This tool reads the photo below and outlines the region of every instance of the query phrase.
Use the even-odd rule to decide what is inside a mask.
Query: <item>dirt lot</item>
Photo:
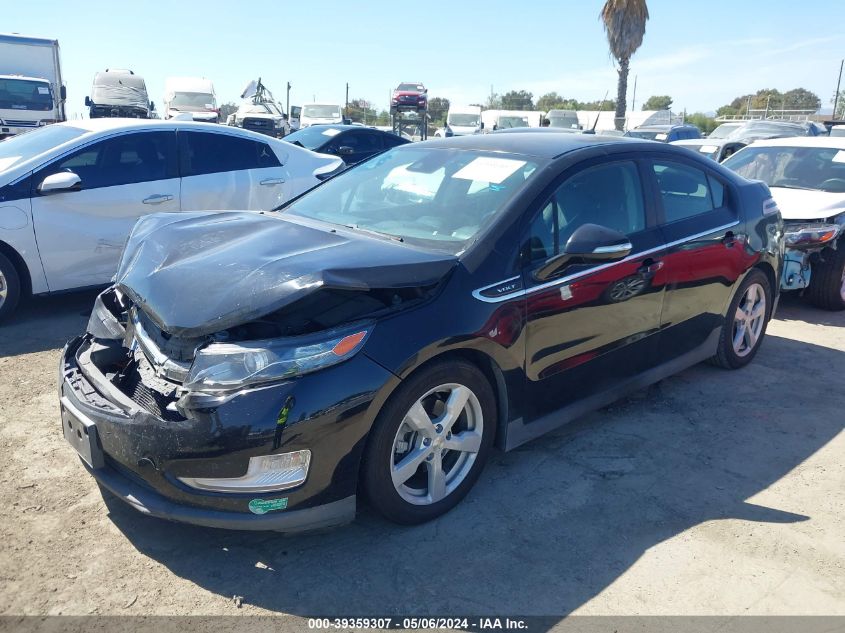
[[[819,312],[794,299],[785,300],[754,365],[737,373],[701,365],[508,454],[495,454],[475,490],[454,512],[431,524],[413,528],[394,527],[364,509],[354,524],[329,533],[296,537],[195,528],[143,517],[113,499],[105,499],[62,438],[57,412],[56,365],[62,342],[84,329],[93,295],[88,293],[34,301],[0,329],[0,526],[2,532],[0,614],[383,614],[387,613],[652,614],[845,614],[845,440],[842,389],[845,372],[845,315]]]

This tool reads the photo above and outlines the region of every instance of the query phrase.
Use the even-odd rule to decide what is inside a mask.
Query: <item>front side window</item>
[[[529,257],[532,261],[546,259],[562,252],[569,238],[578,227],[588,223],[600,225],[627,235],[646,229],[646,219],[642,187],[636,163],[629,161],[620,161],[585,169],[566,179],[547,200],[531,224],[528,243]]]
[[[666,223],[670,223],[699,215],[722,207],[724,203],[724,186],[717,180],[700,169],[683,164],[669,161],[654,161],[653,166],[661,196]]]
[[[242,170],[256,169],[268,167],[278,167],[280,163],[274,151],[265,143],[231,135],[201,132],[179,132],[180,142],[181,170],[183,177]]]
[[[35,182],[39,182],[49,175],[66,171],[73,172],[79,176],[83,190],[176,178],[175,136],[171,132],[156,132],[154,133],[139,133],[123,135],[95,143],[56,161],[39,172]]]
[[[522,189],[540,165],[538,158],[509,154],[504,155],[472,150],[432,149],[406,145],[387,152],[331,179],[286,207],[286,212],[331,223],[386,233],[420,245],[456,253],[462,251],[471,239],[493,222],[507,202]]]

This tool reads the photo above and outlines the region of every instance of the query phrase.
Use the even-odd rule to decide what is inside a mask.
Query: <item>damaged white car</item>
[[[723,164],[746,178],[763,181],[768,185],[784,219],[786,253],[781,281],[781,289],[804,291],[811,302],[819,308],[838,311],[845,310],[845,138],[825,137],[805,138],[801,137],[758,141],[729,158]]]
[[[345,166],[340,158],[318,154],[267,136],[234,128],[191,122],[106,118],[81,120],[48,126],[0,143],[0,320],[11,313],[22,296],[106,285],[112,279],[131,228],[140,217],[161,211],[230,210],[269,210],[306,191]]]

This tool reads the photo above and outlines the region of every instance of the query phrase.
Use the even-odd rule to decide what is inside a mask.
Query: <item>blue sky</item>
[[[482,102],[491,90],[529,89],[537,97],[549,91],[583,100],[601,99],[607,90],[615,97],[616,76],[598,16],[602,0],[520,2],[512,0],[403,2],[379,0],[365,2],[240,0],[191,2],[103,2],[92,0],[72,5],[54,0],[6,0],[0,30],[59,39],[71,113],[81,113],[95,72],[107,67],[130,68],[146,78],[148,89],[160,109],[165,76],[175,75],[207,76],[214,81],[219,102],[234,101],[247,81],[260,75],[277,97],[283,97],[285,82],[292,82],[291,103],[317,101],[343,103],[345,83],[350,83],[350,98],[363,97],[379,108],[386,107],[390,89],[401,81],[424,81],[431,96],[443,96],[457,103]],[[802,86],[817,93],[829,109],[841,60],[845,55],[845,1],[805,0],[798,4],[781,0],[714,0],[692,3],[687,0],[649,0],[650,17],[643,45],[632,60],[631,76],[637,75],[637,109],[651,94],[670,94],[676,110],[711,111],[738,95],[764,88],[789,89]]]

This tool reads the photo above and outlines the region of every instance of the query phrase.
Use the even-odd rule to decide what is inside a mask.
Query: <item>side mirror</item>
[[[482,123],[481,121],[480,126],[479,130],[480,129],[483,130],[485,126],[483,121]]]
[[[81,178],[76,174],[70,171],[53,174],[46,177],[40,184],[36,190],[43,195],[81,190]]]
[[[338,155],[342,156],[354,154],[354,150],[352,147],[348,146],[340,146],[338,149]]]
[[[62,85],[60,88],[60,96],[63,101],[67,98],[67,95],[66,86]]]
[[[572,260],[593,261],[612,261],[622,259],[630,254],[633,247],[628,237],[622,233],[606,227],[594,224],[584,224],[576,229],[568,240],[561,253],[551,258],[534,273],[535,278],[540,281],[548,279],[553,276]]]
[[[92,103],[92,102],[89,96],[86,96],[85,99],[85,106],[87,107],[91,107]]]
[[[154,102],[150,101],[150,103],[149,107],[150,111],[154,111],[155,110],[155,106]]]

